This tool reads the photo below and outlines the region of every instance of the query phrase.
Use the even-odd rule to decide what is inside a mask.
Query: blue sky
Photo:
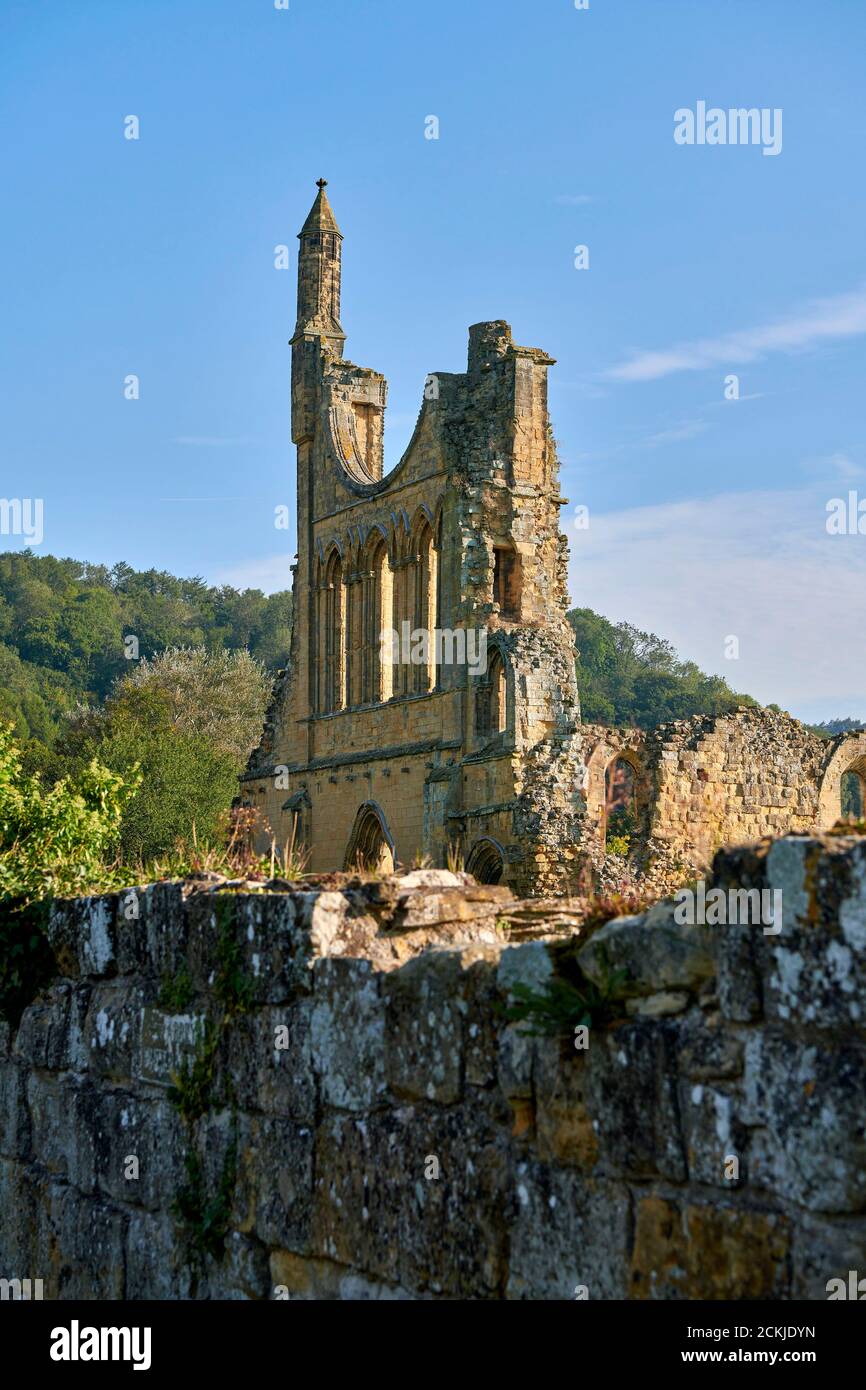
[[[44,551],[273,589],[288,586],[294,535],[273,529],[274,506],[295,499],[289,434],[289,340],[294,318],[295,270],[274,270],[274,246],[294,240],[323,174],[344,238],[343,322],[350,359],[386,372],[390,383],[387,461],[392,466],[409,440],[427,372],[464,368],[468,324],[506,317],[519,340],[555,356],[550,399],[567,497],[590,508],[589,530],[571,530],[573,602],[657,631],[736,686],[805,718],[866,714],[866,535],[827,536],[825,503],[852,490],[866,499],[866,273],[864,246],[866,111],[861,94],[866,8],[854,0],[594,1],[582,12],[569,0],[289,0],[151,0],[137,5],[78,0],[74,6],[3,0],[0,22],[4,285],[2,495],[45,498]],[[703,100],[716,107],[781,108],[784,145],[774,158],[755,146],[680,146],[673,140],[674,112]],[[739,374],[741,399],[724,400],[724,377]],[[124,400],[126,374],[140,376],[141,399]],[[124,140],[124,117],[139,116],[140,140]],[[575,245],[589,246],[589,270],[574,269]],[[439,140],[424,139],[426,116],[439,117]],[[724,658],[729,636],[739,637],[739,659]]]

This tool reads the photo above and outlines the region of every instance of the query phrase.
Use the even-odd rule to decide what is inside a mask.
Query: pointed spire
[[[340,324],[341,268],[341,244],[343,239],[325,192],[326,180],[319,178],[317,196],[299,235],[300,244],[298,263],[298,314],[293,342],[304,336],[316,336],[328,340],[333,350],[341,355],[345,335]]]
[[[342,237],[325,191],[327,180],[320,178],[317,182],[319,191],[300,233],[301,237],[311,232],[328,231]]]

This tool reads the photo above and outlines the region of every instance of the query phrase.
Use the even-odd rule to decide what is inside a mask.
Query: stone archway
[[[604,791],[605,795],[603,820],[602,824],[606,851],[626,856],[630,851],[638,830],[638,801],[637,794],[638,772],[630,756],[617,754],[605,768]]]
[[[651,785],[646,763],[646,750],[631,738],[618,746],[614,736],[598,739],[586,761],[585,791],[586,807],[586,840],[599,851],[606,852],[609,833],[621,842],[629,839],[629,852],[646,834],[647,813],[651,797]],[[611,823],[613,808],[617,808],[613,820],[622,822],[618,827]],[[621,843],[619,853],[625,848]]]
[[[359,869],[366,872],[389,873],[394,872],[396,861],[394,842],[381,809],[375,802],[367,802],[359,809],[348,844],[345,859],[345,869],[350,870]]]
[[[489,838],[484,838],[475,842],[466,861],[466,871],[482,884],[500,884],[505,867],[505,858],[503,849],[497,842]]]
[[[850,802],[852,792],[854,798],[859,801],[861,816],[866,805],[866,732],[846,737],[830,756],[819,786],[818,813],[818,830],[831,829],[843,816],[843,797]]]

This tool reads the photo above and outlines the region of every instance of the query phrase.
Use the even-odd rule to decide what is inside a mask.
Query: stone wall
[[[847,770],[866,773],[866,733],[847,733],[825,741],[787,713],[746,706],[723,716],[698,715],[645,730],[580,724],[573,733],[536,746],[516,779],[521,792],[513,807],[519,845],[509,856],[508,881],[519,893],[565,894],[616,887],[621,881],[662,893],[707,870],[716,851],[724,845],[749,842],[763,836],[831,829],[841,816],[841,777]],[[605,772],[616,759],[626,760],[634,770],[637,828],[627,860],[605,854]]]
[[[397,1298],[570,1299],[584,1287],[590,1298],[825,1298],[828,1279],[866,1268],[866,839],[801,836],[717,855],[716,884],[783,890],[783,929],[679,927],[669,903],[587,932],[578,925],[585,904],[513,901],[504,887],[477,887],[465,876],[429,870],[374,880],[340,878],[264,888],[199,880],[58,905],[49,928],[61,974],[0,1038],[0,1276],[42,1278],[51,1298]],[[520,982],[547,996],[552,981],[616,983],[609,1013],[579,1050],[571,1020],[558,1037],[532,1037],[500,1011]]]

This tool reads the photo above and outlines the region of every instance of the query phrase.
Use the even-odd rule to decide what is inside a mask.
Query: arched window
[[[507,729],[507,681],[504,660],[501,652],[497,646],[488,655],[487,670],[484,677],[478,683],[476,693],[476,733],[483,737],[491,737]]]
[[[438,554],[430,524],[425,514],[421,512],[409,537],[405,537],[395,560],[393,588],[393,628],[397,632],[400,645],[400,659],[393,672],[393,693],[397,695],[426,692],[436,684],[435,633],[438,621]]]
[[[635,780],[635,769],[627,759],[618,756],[609,765],[605,774],[605,847],[609,853],[628,855],[637,827]]]
[[[866,757],[853,764],[842,776],[840,785],[841,819],[846,820],[859,820],[866,817]]]
[[[373,544],[365,574],[364,606],[365,610],[365,635],[363,657],[363,703],[375,703],[388,699],[392,693],[390,647],[382,642],[383,631],[390,626],[390,616],[392,609],[392,581],[386,543],[381,537]]]
[[[432,530],[425,519],[417,534],[415,572],[415,630],[426,633],[426,658],[413,666],[413,688],[418,694],[428,691],[435,682],[435,653],[437,554],[433,544]]]
[[[473,846],[466,863],[466,869],[480,884],[499,884],[504,870],[504,856],[501,848],[491,839],[481,839]]]
[[[510,546],[494,546],[493,600],[499,606],[500,616],[510,620],[519,618],[521,601],[521,568],[519,554]]]
[[[383,814],[374,803],[368,803],[359,810],[347,848],[345,866],[347,870],[359,870],[365,872],[393,872],[395,865],[394,844],[386,825]]]
[[[342,575],[342,562],[338,552],[333,551],[327,561],[318,592],[318,711],[325,713],[343,708],[344,700],[343,667],[343,651],[344,601]]]
[[[364,600],[364,583],[363,566],[359,565],[358,570],[346,575],[344,639],[345,695],[347,706],[356,706],[362,702],[363,692]]]

